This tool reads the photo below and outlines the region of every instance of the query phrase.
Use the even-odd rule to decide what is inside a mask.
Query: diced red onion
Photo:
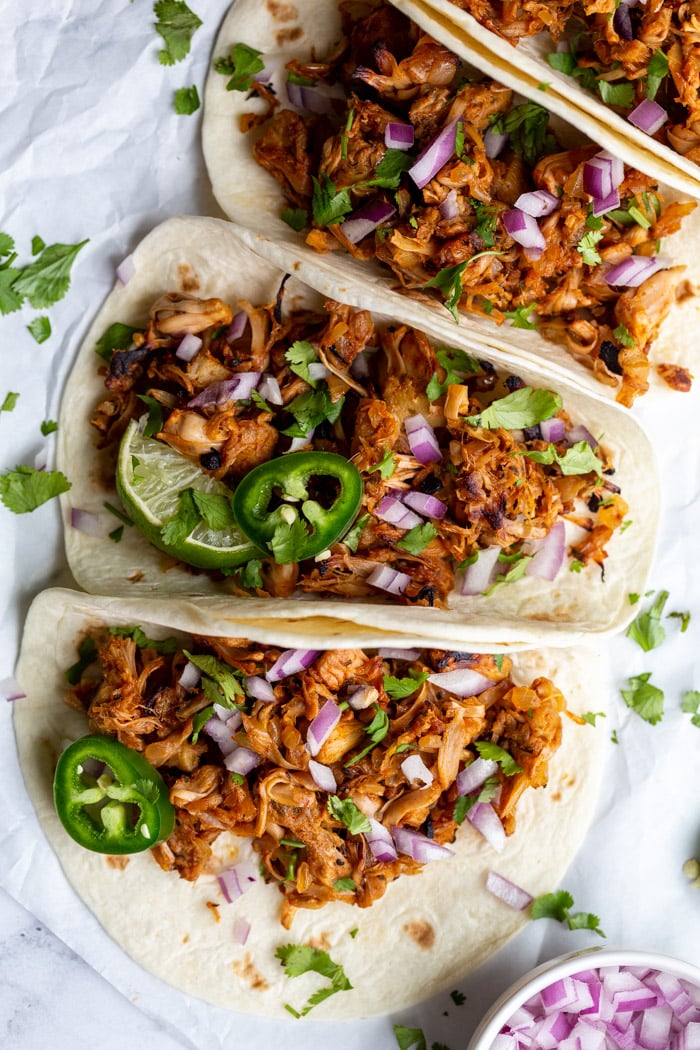
[[[620,197],[618,189],[614,189],[607,197],[601,198],[592,198],[591,207],[592,214],[597,217],[604,214],[620,206]]]
[[[522,193],[515,202],[515,208],[520,210],[533,217],[542,217],[550,214],[555,210],[559,203],[559,199],[557,197],[545,190],[539,190]]]
[[[208,736],[215,741],[224,757],[232,754],[239,746],[233,738],[234,726],[228,726],[226,722],[213,715],[205,724],[202,731]]]
[[[96,513],[79,508],[72,507],[70,513],[70,521],[71,527],[85,534],[95,537],[103,537],[105,534],[105,525],[103,519]]]
[[[566,552],[566,533],[564,521],[557,521],[552,527],[546,537],[537,541],[534,545],[535,554],[526,566],[526,574],[550,581],[555,579],[563,564]]]
[[[461,588],[461,594],[467,596],[482,595],[491,584],[502,548],[495,546],[479,550],[477,560],[466,567]]]
[[[215,702],[213,706],[215,715],[224,723],[231,732],[235,732],[242,724],[242,714],[240,709],[231,709]]]
[[[422,524],[423,519],[405,506],[403,502],[391,496],[387,495],[382,498],[375,511],[375,515],[381,520],[400,528],[405,529],[410,529],[418,525]]]
[[[325,379],[330,373],[330,371],[324,363],[319,361],[309,363],[308,368],[308,373],[311,380],[315,382]]]
[[[489,159],[494,159],[499,155],[505,146],[509,137],[508,133],[501,133],[489,128],[483,138],[484,146],[486,154]]]
[[[22,689],[17,680],[13,676],[9,676],[0,681],[0,695],[8,702],[12,702],[26,697],[26,693]]]
[[[435,860],[446,859],[454,854],[454,851],[438,843],[419,832],[405,827],[393,826],[391,830],[394,842],[398,851],[411,857],[419,863],[425,863]]]
[[[233,925],[233,940],[240,945],[246,945],[251,929],[251,924],[241,916],[236,916]]]
[[[421,654],[421,650],[414,648],[407,649],[384,647],[377,650],[377,654],[383,659],[397,659],[409,661],[414,661],[419,659]]]
[[[224,764],[229,771],[244,776],[246,775],[259,765],[261,761],[261,756],[246,747],[240,746],[224,758]]]
[[[309,444],[315,433],[315,428],[311,428],[306,434],[301,437],[297,437],[293,438],[289,448],[287,449],[285,454],[301,451],[303,449]]]
[[[379,694],[376,688],[368,685],[357,687],[347,698],[347,702],[353,710],[365,710],[378,700]]]
[[[572,446],[578,442],[585,441],[594,449],[598,448],[599,443],[587,428],[581,424],[578,424],[568,430],[566,434],[566,441],[568,446]]]
[[[130,254],[117,266],[115,271],[117,278],[122,285],[126,286],[135,274],[136,270],[135,262],[132,255]]]
[[[278,381],[275,376],[264,374],[258,386],[258,391],[261,397],[268,403],[275,406],[282,406],[283,400]]]
[[[193,333],[186,333],[175,352],[175,356],[179,359],[188,362],[192,360],[202,346],[202,339]]]
[[[314,782],[320,789],[329,793],[334,793],[337,789],[337,783],[334,775],[331,769],[325,765],[310,759],[308,767],[312,778]]]
[[[240,372],[228,379],[211,383],[187,403],[189,408],[221,407],[231,401],[246,400],[250,398],[260,379],[261,372]]]
[[[401,763],[401,769],[410,784],[418,783],[421,786],[428,786],[433,783],[434,778],[432,773],[428,768],[420,755],[415,753],[407,756]]]
[[[514,909],[522,911],[532,903],[533,896],[519,886],[492,870],[488,874],[486,882],[486,889]]]
[[[403,498],[403,503],[425,517],[429,517],[438,520],[443,518],[447,510],[447,505],[443,502],[432,495],[416,491],[409,491]]]
[[[253,675],[246,678],[244,684],[247,691],[254,699],[267,703],[275,702],[275,696],[273,687],[269,681],[262,677],[257,675]]]
[[[297,108],[319,114],[332,115],[335,111],[333,97],[325,86],[317,85],[304,85],[286,81],[286,91],[289,102]]]
[[[408,150],[413,146],[415,138],[415,132],[413,126],[409,124],[390,121],[387,124],[385,130],[385,143],[388,148],[403,150]]]
[[[225,336],[226,342],[230,344],[238,340],[243,334],[248,323],[248,315],[244,310],[240,310],[234,315],[233,319],[228,328]]]
[[[306,744],[312,756],[317,755],[341,718],[341,712],[337,704],[330,698],[321,708],[318,713],[308,726]]]
[[[601,151],[583,165],[583,187],[585,192],[594,198],[605,199],[617,190],[624,177],[624,164],[622,160],[605,151]]]
[[[561,418],[554,416],[547,420],[541,421],[539,425],[543,441],[554,443],[564,440],[565,436],[565,423]]]
[[[351,365],[350,372],[354,378],[359,380],[367,378],[369,375],[369,363],[367,354],[363,351],[356,356]]]
[[[321,650],[299,649],[290,649],[283,652],[267,672],[265,676],[268,682],[277,682],[291,675],[299,673],[309,668],[320,655]]]
[[[497,852],[501,852],[505,844],[505,831],[498,815],[490,803],[484,802],[477,802],[467,811],[467,818],[471,823]]]
[[[490,679],[469,668],[459,668],[454,670],[436,673],[429,675],[427,680],[432,684],[462,698],[470,696],[476,696],[494,684]]]
[[[491,760],[478,757],[458,773],[455,783],[458,795],[463,796],[469,794],[481,787],[489,777],[494,775],[498,769],[498,764],[495,760]]]
[[[419,189],[421,189],[434,178],[446,163],[455,155],[456,141],[457,120],[453,120],[445,127],[419,156],[416,162],[407,172]]]
[[[545,246],[545,240],[535,218],[520,210],[515,208],[503,213],[503,223],[504,227],[513,240],[525,248],[537,250],[543,250]]]
[[[629,115],[627,119],[631,123],[647,134],[652,135],[661,128],[668,119],[668,112],[654,100],[644,99]]]
[[[369,817],[370,831],[365,834],[368,845],[375,860],[379,862],[390,862],[397,859],[397,851],[390,833],[380,822],[373,818]]]
[[[367,582],[371,585],[394,595],[401,595],[412,581],[412,577],[407,574],[391,568],[387,566],[378,566],[367,576]]]
[[[443,218],[449,220],[459,217],[459,207],[457,191],[452,187],[439,206],[440,213]]]
[[[606,282],[612,286],[637,287],[655,273],[672,265],[672,259],[659,255],[652,256],[632,255],[626,257],[623,261],[610,268],[604,275]]]
[[[201,671],[193,662],[188,660],[183,669],[177,682],[186,690],[190,690],[197,686],[201,678]]]
[[[343,235],[353,244],[357,244],[395,214],[397,208],[392,204],[382,200],[372,200],[352,213],[350,217],[340,224],[340,229]]]
[[[256,865],[251,861],[241,861],[221,873],[217,878],[218,883],[227,902],[232,903],[259,882],[259,873]]]
[[[433,428],[420,413],[406,419],[404,424],[411,453],[421,464],[427,465],[442,460],[442,454]]]

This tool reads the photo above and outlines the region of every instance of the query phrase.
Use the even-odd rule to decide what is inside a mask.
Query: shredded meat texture
[[[369,817],[391,834],[395,826],[416,832],[450,848],[460,834],[477,835],[473,829],[459,831],[468,807],[479,799],[481,787],[460,798],[456,782],[460,772],[492,744],[506,751],[515,765],[501,764],[484,789],[508,836],[517,830],[517,803],[527,789],[546,787],[550,761],[560,746],[565,699],[555,684],[543,676],[526,685],[513,682],[511,658],[424,649],[413,663],[356,649],[321,652],[307,669],[275,682],[273,701],[254,700],[245,687],[248,676],[265,676],[282,651],[240,639],[204,638],[154,643],[128,628],[116,635],[101,629],[91,633],[95,656],[66,698],[70,706],[86,711],[91,727],[143,753],[160,771],[176,814],[174,833],[151,851],[160,867],[190,881],[222,874],[235,850],[235,837],[247,839],[258,854],[265,879],[276,885],[282,895],[280,921],[289,928],[297,908],[318,908],[335,899],[364,908],[372,905],[396,878],[419,873],[422,865],[403,852],[379,861],[372,851]],[[314,757],[336,781],[333,792],[319,786],[309,747],[309,725],[328,704],[338,709],[338,719]],[[460,697],[449,691],[436,675],[461,672],[480,683],[478,695]],[[220,716],[209,707],[220,671],[232,672],[238,682],[237,692],[220,693]],[[245,776],[229,774],[226,757],[240,748],[253,753],[254,766]],[[182,687],[182,668],[191,656],[207,667],[199,684]],[[193,714],[206,711],[217,727],[193,730]],[[223,852],[212,848],[222,834]],[[410,771],[418,758],[422,772]]]
[[[649,388],[649,351],[678,294],[682,267],[671,267],[649,277],[632,295],[624,286],[608,283],[606,275],[629,255],[655,255],[662,238],[678,229],[695,202],[664,202],[654,180],[626,166],[619,187],[619,207],[591,216],[591,195],[584,187],[584,169],[600,148],[593,144],[562,150],[548,124],[547,111],[532,102],[515,106],[511,89],[491,80],[474,81],[447,50],[400,13],[381,2],[375,5],[340,4],[345,38],[328,59],[307,66],[292,60],[289,70],[305,73],[321,91],[342,84],[347,94],[336,116],[299,115],[283,108],[273,114],[252,148],[256,161],[281,183],[287,204],[307,212],[306,243],[319,252],[344,251],[363,262],[374,260],[390,271],[405,291],[439,298],[452,310],[488,316],[496,323],[538,328],[546,337],[560,343],[602,383],[617,388],[617,400],[628,407]],[[512,40],[547,29],[557,40],[571,16],[581,14],[591,23],[593,47],[608,50],[614,72],[603,74],[608,85],[628,76],[637,101],[646,96],[649,56],[663,62],[658,39],[671,6],[687,37],[700,16],[686,4],[620,5],[641,31],[644,41],[622,39],[614,26],[614,2],[544,4],[536,0],[513,3],[466,0],[461,4],[485,24]],[[546,246],[540,251],[516,241],[505,226],[505,217],[523,193],[544,190],[558,198],[555,210],[537,221]],[[662,89],[694,97],[697,110],[699,55],[690,60],[670,50]],[[454,130],[455,148],[419,189],[408,170],[439,135],[446,136]],[[387,217],[358,240],[343,221],[357,209],[387,207]],[[412,124],[415,142],[410,153],[387,149],[386,134],[389,123]],[[670,124],[687,155],[700,150],[700,111],[688,127]],[[495,131],[504,137],[499,151],[487,140]],[[611,369],[606,343],[620,350]],[[628,54],[634,44],[642,51],[632,60]]]

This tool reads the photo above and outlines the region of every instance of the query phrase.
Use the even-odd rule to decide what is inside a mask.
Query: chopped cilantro
[[[114,350],[127,350],[132,346],[134,333],[140,329],[116,321],[105,331],[95,346],[95,352],[106,361],[110,362]]]
[[[506,776],[511,776],[523,771],[522,768],[507,751],[495,743],[487,741],[477,741],[475,745],[480,757],[486,760],[497,761]]]
[[[639,716],[652,725],[657,724],[663,718],[664,692],[650,683],[651,672],[629,678],[630,689],[621,689],[621,694],[627,706],[636,712]]]
[[[620,535],[627,531],[628,528],[632,526],[633,522],[633,519],[627,519],[620,525],[619,529]]]
[[[40,431],[43,436],[47,436],[57,431],[58,429],[58,423],[53,420],[43,420],[40,425]]]
[[[457,323],[459,322],[458,306],[462,293],[462,277],[467,265],[484,256],[503,254],[495,250],[486,250],[478,253],[461,263],[444,268],[426,283],[425,287],[435,287],[439,289],[445,298],[444,304]]]
[[[247,589],[258,589],[263,587],[262,570],[262,562],[258,559],[252,559],[243,566],[239,571],[239,577],[241,585]]]
[[[366,513],[359,518],[341,540],[354,554],[357,549],[361,535],[371,518],[370,514]]]
[[[630,81],[610,82],[599,78],[596,85],[598,93],[602,101],[611,106],[624,109],[628,109],[632,107],[634,100],[634,86]]]
[[[611,734],[610,739],[612,743],[617,744],[619,743],[618,735],[616,730],[613,730]]]
[[[147,636],[141,627],[131,625],[120,627],[109,627],[109,633],[115,636],[122,637],[127,637],[133,640],[138,647],[142,649],[146,648],[151,649],[160,654],[170,655],[177,651],[178,645],[177,639],[171,636],[161,640],[153,639]]]
[[[244,92],[249,90],[257,73],[263,70],[264,62],[260,57],[262,52],[243,43],[237,43],[231,47],[230,56],[217,59],[214,64],[215,71],[230,78],[226,85],[228,91],[240,91]]]
[[[251,395],[251,401],[260,410],[274,415],[272,407],[260,396],[257,390],[252,390]]]
[[[482,802],[486,803],[492,801],[498,793],[500,786],[499,779],[495,776],[491,776],[486,779],[477,794],[459,796],[456,800],[453,809],[453,820],[461,826],[469,810],[476,804]]]
[[[411,1028],[400,1025],[394,1025],[394,1033],[398,1044],[399,1050],[426,1050],[426,1042],[424,1032],[419,1028]]]
[[[450,994],[450,996],[455,1004],[459,1006],[463,1005],[466,1000],[465,994],[457,990],[453,990]]]
[[[409,670],[409,677],[398,678],[390,675],[384,675],[383,680],[383,687],[386,693],[393,699],[402,699],[414,693],[426,680],[428,676],[428,672],[417,672],[413,670]]]
[[[210,690],[204,689],[205,678],[202,679],[202,686],[207,696],[213,694],[214,701],[229,707],[238,707],[235,697],[244,697],[244,692],[237,678],[233,668],[209,654],[193,654],[187,651],[183,650],[188,659],[202,672],[215,688]]]
[[[672,612],[668,614],[669,618],[681,619],[681,624],[680,629],[681,633],[685,633],[689,625],[691,616],[690,611],[686,611],[682,612]]]
[[[0,475],[0,499],[9,510],[15,513],[26,513],[32,511],[49,500],[70,489],[71,483],[61,471],[40,470],[24,465],[18,465],[14,471],[9,470]]]
[[[594,712],[590,711],[582,714],[582,717],[585,722],[595,727],[597,717],[603,718],[607,717],[605,712]]]
[[[388,480],[393,474],[396,468],[396,457],[392,450],[385,446],[384,454],[381,460],[374,466],[368,469],[368,473],[379,472],[380,476],[382,480]]]
[[[327,803],[327,808],[329,813],[349,830],[351,834],[358,834],[370,831],[371,827],[369,820],[350,798],[341,799],[336,795],[329,795]]]
[[[27,330],[38,344],[42,344],[50,338],[52,332],[50,320],[47,316],[40,316],[35,318],[26,326]]]
[[[649,608],[639,613],[629,626],[626,633],[628,637],[635,641],[645,652],[660,646],[664,640],[666,631],[660,622],[664,606],[669,596],[667,591],[660,591]]]
[[[321,173],[320,179],[313,178],[313,186],[312,207],[314,219],[319,226],[328,226],[342,221],[352,210],[349,189],[344,189],[337,191],[335,185],[326,173]]]
[[[415,159],[403,150],[388,148],[376,169],[374,177],[361,183],[362,186],[375,186],[394,190],[398,189],[402,173],[408,169],[414,163]]]
[[[519,307],[512,311],[504,311],[504,317],[511,320],[511,327],[533,330],[537,328],[536,324],[530,320],[530,318],[535,308],[535,303],[531,303]]]
[[[572,572],[580,573],[584,567],[584,563],[577,559],[572,559],[569,566],[569,571]]]
[[[281,217],[284,222],[297,232],[301,232],[308,224],[309,220],[307,209],[299,208],[294,209],[289,207],[283,210]]]
[[[477,220],[477,224],[475,228],[475,232],[481,239],[486,248],[494,247],[495,239],[495,231],[497,227],[499,211],[495,206],[485,204],[475,198],[470,198],[469,202],[473,209]]]
[[[630,347],[635,345],[635,341],[624,324],[620,323],[613,331],[613,337],[622,345],[626,347]]]
[[[32,238],[31,247],[31,251],[32,255],[37,255],[41,253],[45,246],[44,240],[40,236],[36,235]]]
[[[692,715],[691,720],[691,724],[700,728],[700,692],[696,690],[691,690],[684,693],[681,702],[681,710]]]
[[[455,152],[460,161],[463,157],[465,141],[464,130],[464,124],[462,120],[457,120],[455,128]]]
[[[75,663],[65,670],[64,674],[70,685],[77,685],[80,681],[84,672],[97,658],[97,646],[93,638],[86,636],[81,642],[78,648],[78,659]]]
[[[204,726],[214,714],[214,707],[213,704],[201,710],[193,716],[192,727],[191,742],[196,743],[199,737],[200,732]]]
[[[198,16],[190,10],[184,0],[156,0],[153,9],[156,19],[155,28],[158,34],[162,37],[165,44],[165,49],[159,52],[159,60],[162,65],[173,65],[186,57],[190,50],[191,40],[194,33],[202,24]]]
[[[174,104],[175,112],[179,115],[191,115],[199,109],[200,105],[200,100],[197,87],[195,85],[188,87],[183,87],[176,90],[174,96]]]
[[[371,743],[349,761],[344,764],[347,768],[352,765],[363,757],[385,738],[389,729],[389,719],[386,713],[378,704],[374,704],[375,715],[371,722],[365,727],[365,731],[370,737]]]
[[[598,917],[591,913],[577,912],[572,914],[570,910],[573,906],[573,898],[567,891],[562,890],[546,894],[535,899],[530,906],[530,914],[532,919],[553,918],[560,922],[566,923],[569,929],[590,929],[605,939],[605,934],[600,927]]]
[[[17,392],[11,391],[8,392],[0,406],[0,412],[13,412],[20,394]]]
[[[308,390],[294,398],[285,408],[295,417],[295,423],[283,430],[284,434],[293,437],[305,437],[307,433],[325,421],[332,423],[336,422],[341,413],[344,402],[343,396],[337,402],[332,402],[327,385],[324,384],[316,390]]]
[[[662,51],[657,49],[651,57],[647,65],[647,97],[650,101],[654,99],[663,80],[669,72],[669,66],[668,59]]]
[[[352,986],[341,965],[335,963],[327,952],[307,945],[288,944],[277,948],[275,955],[284,966],[286,977],[296,977],[309,972],[314,972],[328,978],[331,982],[330,986],[322,988],[313,993],[300,1013],[288,1005],[286,1009],[296,1017],[305,1016],[313,1007],[337,992],[351,990]]]
[[[315,387],[318,381],[311,378],[308,366],[312,363],[318,362],[318,357],[315,349],[310,342],[303,340],[297,340],[288,348],[284,355],[290,366],[291,370],[311,386]]]
[[[509,134],[509,144],[515,153],[523,156],[529,166],[534,166],[541,156],[549,152],[556,152],[557,142],[548,130],[549,120],[549,113],[545,108],[534,102],[526,102],[511,109],[507,114],[498,116],[491,126],[495,131]]]
[[[269,541],[269,546],[277,564],[288,564],[299,561],[298,553],[308,536],[306,527],[296,512],[292,511],[294,515],[290,520],[281,520],[276,524],[272,537]]]
[[[410,529],[395,546],[415,555],[420,554],[438,534],[436,527],[432,522],[425,522]]]
[[[527,567],[534,555],[524,555],[519,551],[518,559],[511,569],[504,574],[499,575],[494,582],[484,592],[484,596],[489,596],[502,586],[507,584],[516,582],[521,579],[526,575]],[[498,559],[502,561],[502,554]]]
[[[356,890],[356,886],[355,881],[351,878],[342,878],[337,880],[333,884],[333,889],[337,892],[352,892]]]
[[[64,296],[70,286],[70,271],[76,256],[83,246],[88,243],[86,239],[75,245],[70,245],[57,243],[44,248],[39,256],[34,262],[19,270],[12,284],[13,293],[27,299],[34,308],[43,309],[52,305]]]
[[[124,529],[124,525],[120,525],[110,532],[108,533],[108,537],[112,542],[117,543],[121,541],[123,534]]]
[[[548,464],[557,463],[563,475],[579,475],[594,472],[600,476],[602,475],[603,465],[596,455],[588,442],[584,440],[573,445],[562,456],[558,453],[554,444],[549,443],[546,450],[538,451],[517,451],[512,454],[526,456],[537,463]]]
[[[603,237],[603,230],[591,229],[582,236],[577,245],[577,251],[581,254],[584,264],[591,266],[595,266],[603,261],[595,246]]]
[[[519,429],[535,425],[556,414],[562,406],[561,396],[554,392],[525,386],[493,402],[478,415],[466,417],[466,422],[471,425],[483,427],[487,429]]]
[[[148,418],[143,431],[145,437],[150,437],[158,433],[163,427],[164,417],[161,403],[149,395],[145,394],[140,394],[136,396],[148,407]]]

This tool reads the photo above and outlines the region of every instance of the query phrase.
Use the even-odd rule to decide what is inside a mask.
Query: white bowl
[[[492,1042],[515,1011],[530,998],[559,979],[587,970],[610,966],[643,967],[665,972],[700,987],[700,968],[681,960],[653,952],[602,947],[598,948],[588,948],[557,957],[540,965],[527,973],[502,993],[483,1018],[465,1050],[489,1050]]]

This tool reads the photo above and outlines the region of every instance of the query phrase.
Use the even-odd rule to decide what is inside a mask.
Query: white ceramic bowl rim
[[[700,986],[700,968],[682,960],[649,951],[619,949],[603,946],[599,948],[590,947],[551,959],[529,971],[502,993],[487,1012],[474,1033],[466,1050],[489,1050],[491,1044],[505,1023],[521,1004],[555,981],[567,976],[586,970],[610,966],[644,967],[666,972]]]

